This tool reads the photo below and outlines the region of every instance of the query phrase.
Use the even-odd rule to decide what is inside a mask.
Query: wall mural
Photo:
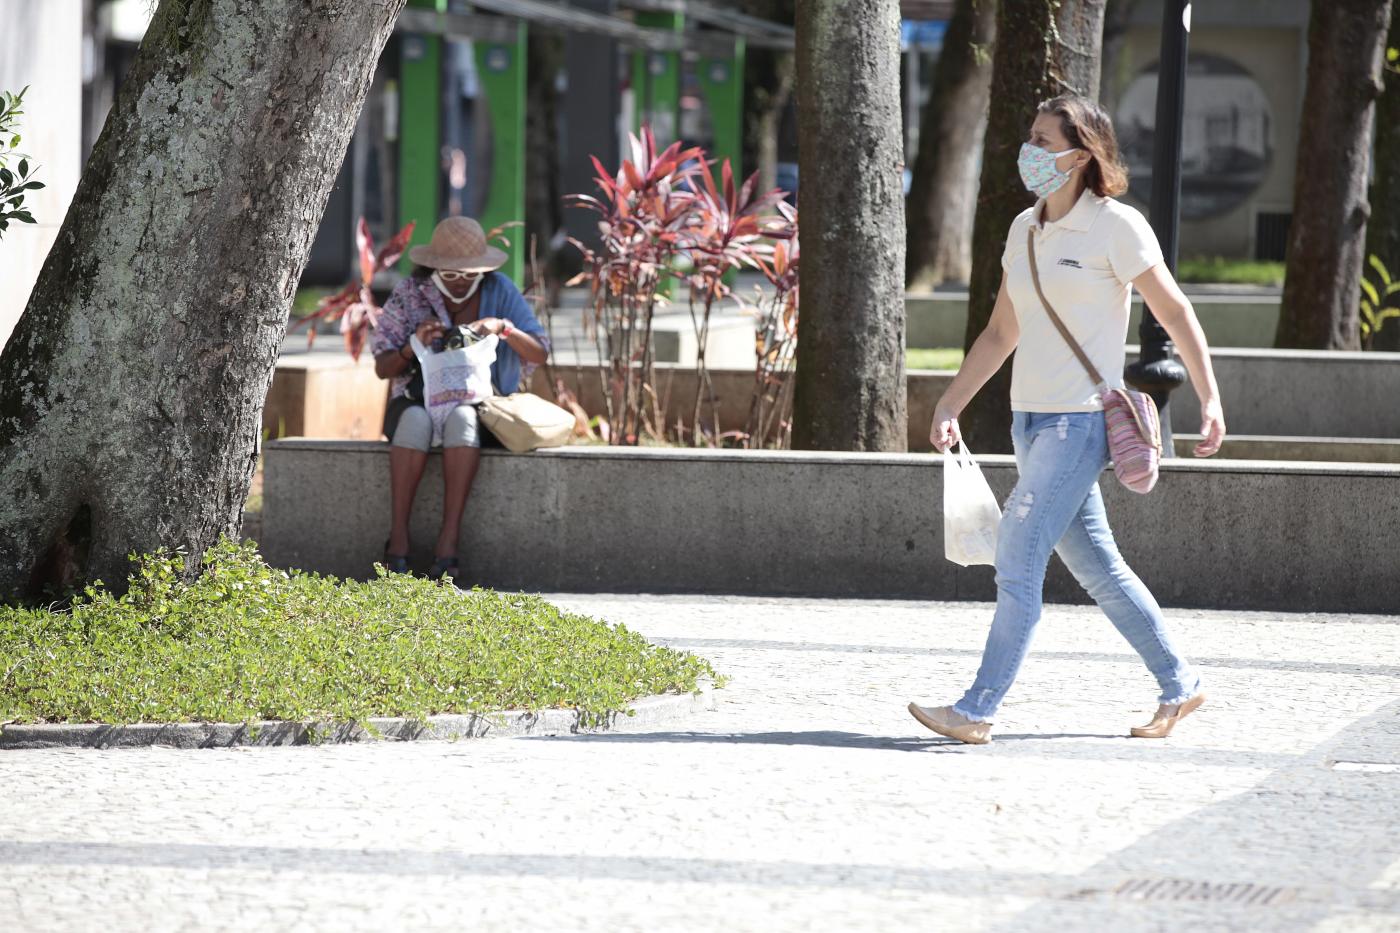
[[[1239,206],[1258,189],[1270,166],[1274,150],[1272,117],[1267,97],[1252,76],[1236,62],[1218,55],[1192,53],[1189,59],[1186,83],[1182,151],[1181,217],[1194,220],[1219,215]],[[1158,64],[1153,62],[1128,84],[1120,99],[1115,120],[1123,156],[1130,173],[1130,194],[1144,204],[1150,202]]]

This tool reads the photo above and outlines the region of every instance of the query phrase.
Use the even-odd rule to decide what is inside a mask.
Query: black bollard
[[[1177,268],[1182,135],[1184,98],[1191,4],[1190,0],[1164,0],[1164,7],[1157,91],[1151,198],[1149,210],[1149,222],[1159,241],[1167,267],[1174,275]],[[1187,381],[1186,369],[1173,358],[1172,342],[1145,302],[1139,330],[1140,359],[1124,368],[1127,384],[1152,396],[1160,412],[1164,458],[1174,456],[1169,407],[1169,393]]]

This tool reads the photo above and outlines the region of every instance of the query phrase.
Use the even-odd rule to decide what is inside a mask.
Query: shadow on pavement
[[[743,733],[682,732],[608,733],[572,736],[523,736],[520,741],[556,741],[562,739],[577,741],[611,743],[703,743],[736,745],[749,744],[788,746],[804,745],[820,747],[910,751],[923,751],[936,748],[968,749],[973,747],[943,736],[913,737],[883,736],[833,730],[787,731]],[[1047,734],[997,735],[993,742],[1012,742],[1022,740],[1072,739],[1117,739],[1123,736],[1095,734],[1045,733]]]
[[[1120,733],[1037,733],[995,734],[989,746],[973,746],[932,734],[925,736],[886,736],[831,730],[736,733],[676,731],[525,736],[512,739],[521,742],[574,742],[588,744],[633,744],[654,743],[728,745],[807,746],[838,749],[951,753],[1039,759],[1051,766],[1054,761],[1109,761],[1158,765],[1188,764],[1197,767],[1256,768],[1272,770],[1296,763],[1296,756],[1282,753],[1198,746],[1167,740],[1135,739]]]

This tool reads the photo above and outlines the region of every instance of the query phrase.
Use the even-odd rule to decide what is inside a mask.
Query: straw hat
[[[435,229],[429,244],[414,247],[409,252],[409,258],[415,264],[435,269],[471,272],[487,272],[496,270],[505,264],[508,258],[505,252],[488,244],[481,226],[475,219],[458,216],[448,218],[439,223]]]

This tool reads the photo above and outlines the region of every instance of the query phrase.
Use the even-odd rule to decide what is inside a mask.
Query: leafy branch
[[[0,91],[0,235],[7,231],[11,220],[34,225],[35,219],[24,205],[26,193],[44,188],[44,183],[33,180],[33,168],[27,156],[17,150],[23,139],[18,132],[19,117],[23,115],[23,100],[27,87],[18,93]],[[11,171],[8,163],[18,158],[17,171]]]
[[[1389,320],[1400,319],[1400,280],[1393,279],[1387,267],[1377,255],[1370,255],[1367,262],[1377,274],[1379,282],[1374,283],[1369,280],[1369,275],[1361,279],[1362,298],[1360,304],[1360,329],[1364,347],[1371,348],[1376,336]]]

